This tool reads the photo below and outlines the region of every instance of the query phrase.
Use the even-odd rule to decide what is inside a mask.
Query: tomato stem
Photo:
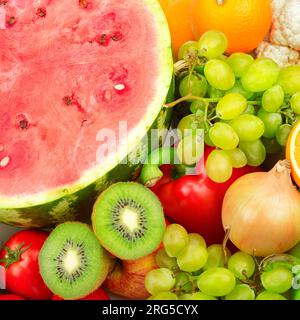
[[[4,248],[6,251],[7,252],[5,258],[1,260],[0,259],[0,263],[5,263],[6,265],[4,266],[5,268],[6,269],[14,263],[19,261],[23,253],[28,250],[31,245],[32,244],[30,244],[22,249],[22,247],[26,244],[23,242],[14,250],[13,250],[5,246]]]

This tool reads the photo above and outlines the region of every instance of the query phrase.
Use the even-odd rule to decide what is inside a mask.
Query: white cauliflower
[[[273,26],[271,32],[270,39],[271,43],[287,46],[293,48],[291,49],[300,50],[300,0],[272,0],[273,16]]]
[[[300,0],[271,0],[273,12],[273,25],[268,39],[260,44],[256,51],[258,57],[267,57],[272,59],[278,63],[282,67],[293,64],[300,64]]]
[[[258,58],[263,57],[267,57],[273,59],[279,66],[283,67],[289,65],[296,64],[300,64],[300,52],[284,46],[272,44],[266,41],[263,41],[259,46],[256,51],[257,55]]]

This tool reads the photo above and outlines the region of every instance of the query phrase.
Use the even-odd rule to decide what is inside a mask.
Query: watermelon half
[[[27,227],[46,227],[68,220],[79,220],[89,216],[96,196],[113,182],[131,179],[137,168],[137,158],[141,159],[147,150],[141,140],[151,128],[164,128],[168,122],[168,112],[161,108],[167,95],[172,78],[172,57],[169,30],[163,13],[158,2],[153,0],[9,0],[0,2],[0,222]],[[116,144],[115,151],[110,151],[104,156],[99,156],[99,150],[104,150],[108,143]],[[104,132],[115,135],[116,142],[102,140]],[[126,163],[119,164],[124,159],[129,159]],[[128,134],[124,134],[124,125]]]

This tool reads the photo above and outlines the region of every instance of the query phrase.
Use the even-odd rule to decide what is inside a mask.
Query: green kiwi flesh
[[[57,226],[48,237],[41,250],[39,256],[39,265],[41,275],[45,283],[51,291],[66,300],[70,300],[82,298],[96,290],[103,282],[108,274],[109,262],[107,254],[100,244],[98,240],[88,225],[76,222],[67,222]]]
[[[113,185],[101,194],[94,206],[92,219],[94,232],[99,239],[102,245],[111,253],[117,257],[124,260],[135,260],[152,253],[161,243],[166,226],[162,206],[158,198],[147,188],[140,184],[132,182],[121,182]]]

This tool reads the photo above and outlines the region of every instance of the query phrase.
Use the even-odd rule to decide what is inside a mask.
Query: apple
[[[158,268],[155,259],[156,252],[137,260],[127,261],[116,259],[114,268],[112,270],[108,275],[104,285],[111,293],[122,296],[129,299],[147,299],[150,295],[146,290],[144,283],[146,274],[154,269]]]

